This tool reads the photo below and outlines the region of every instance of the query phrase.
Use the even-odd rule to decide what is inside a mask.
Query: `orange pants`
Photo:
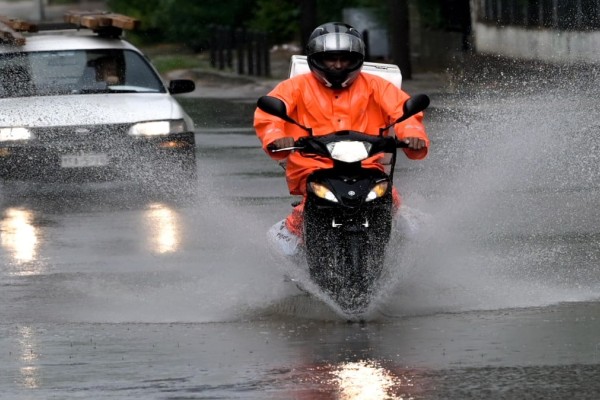
[[[294,207],[292,211],[288,216],[285,221],[286,227],[291,233],[301,238],[303,237],[303,221],[304,207],[306,199],[306,196],[304,196],[302,202],[298,205]],[[393,203],[392,208],[394,213],[398,210],[401,204],[401,197],[399,193],[395,187],[392,187],[392,199]]]

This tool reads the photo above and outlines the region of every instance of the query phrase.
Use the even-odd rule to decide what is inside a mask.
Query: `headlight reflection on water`
[[[32,389],[40,387],[39,367],[36,365],[39,359],[37,336],[33,328],[27,326],[23,326],[18,328],[21,355],[20,360],[23,365],[20,369],[21,379],[21,383],[24,387]]]
[[[385,367],[375,360],[359,360],[355,361],[348,361],[332,364],[325,364],[308,368],[301,373],[300,381],[303,386],[310,385],[311,389],[298,391],[296,398],[308,399],[319,398],[327,399],[332,398],[344,400],[359,400],[366,399],[389,400],[406,400],[413,399],[420,393],[420,386],[415,384],[418,371],[401,368],[391,370]]]
[[[174,210],[163,204],[156,203],[149,206],[145,214],[145,218],[149,226],[149,233],[150,247],[153,252],[160,254],[172,253],[178,251],[180,244],[180,230],[181,228],[178,214]]]
[[[392,374],[391,372],[372,362],[358,361],[344,363],[338,366],[333,372],[335,382],[339,386],[340,394],[340,399],[347,400],[370,399],[410,399],[411,397],[397,393],[399,386],[410,386],[410,382],[402,382],[401,378]]]
[[[32,211],[24,208],[7,208],[0,223],[0,245],[10,252],[17,263],[25,263],[35,261],[37,256],[38,239],[39,235],[38,228],[34,225],[33,220],[34,215]],[[33,274],[37,271],[27,271],[23,270],[21,275]]]

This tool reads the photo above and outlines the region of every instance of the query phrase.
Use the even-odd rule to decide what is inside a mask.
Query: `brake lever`
[[[303,149],[306,147],[305,142],[305,138],[302,137],[295,141],[293,146],[286,147],[284,148],[276,148],[271,142],[271,144],[267,146],[267,151],[268,149],[271,153],[275,153],[285,151],[289,151]]]
[[[271,147],[268,148],[270,152],[275,153],[284,151],[288,151],[300,149],[305,148],[301,146],[293,146],[291,147],[287,147],[278,149]]]
[[[408,148],[408,143],[402,140],[396,140],[396,147],[399,148]]]

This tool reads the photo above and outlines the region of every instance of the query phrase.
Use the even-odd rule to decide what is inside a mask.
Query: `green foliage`
[[[300,22],[300,10],[299,3],[304,0],[257,0],[256,5],[256,11],[250,25],[252,29],[269,32],[272,43],[284,43],[293,40],[301,40],[298,36],[300,31],[299,20]],[[342,8],[351,7],[367,6],[371,7],[375,6],[379,7],[381,4],[381,0],[315,0],[317,13],[315,17],[316,25],[331,21],[342,21]]]
[[[108,0],[108,6],[112,11],[132,16],[141,20],[141,32],[127,34],[134,43],[143,44],[158,42],[174,42],[183,43],[197,51],[208,47],[210,40],[210,30],[212,25],[225,25],[235,27],[243,27],[255,30],[268,32],[272,43],[284,43],[294,40],[299,40],[300,2],[305,0],[130,0]],[[315,17],[316,25],[326,22],[342,20],[342,10],[346,7],[370,7],[380,10],[379,14],[385,17],[386,2],[379,0],[315,0],[317,13]],[[419,2],[438,2],[442,0],[419,0]]]
[[[108,0],[107,5],[111,11],[127,15],[139,19],[141,23],[140,31],[132,32],[127,32],[127,37],[135,43],[139,44],[166,41],[165,32],[158,24],[157,19],[161,9],[162,0]]]
[[[300,11],[295,0],[283,0],[279,1],[265,0],[258,0],[256,6],[256,13],[250,24],[251,29],[267,32],[270,36],[273,43],[284,43],[296,39],[299,32],[299,19]]]
[[[442,0],[420,0],[416,2],[418,11],[421,17],[422,25],[427,28],[433,29],[437,29],[444,28],[445,21],[444,21],[442,13]]]
[[[382,1],[356,0],[317,0],[317,24],[334,21],[342,21],[342,10],[345,8],[358,7],[365,6],[370,7],[372,3],[376,3],[379,5]]]
[[[210,32],[211,25],[226,25],[238,27],[243,26],[251,17],[251,12],[254,8],[249,1],[239,0],[204,0],[200,2],[192,0],[172,0],[164,2],[168,5],[161,16],[160,21],[162,25],[167,27],[166,31],[168,38],[185,38],[185,42],[193,48],[197,50],[201,48],[206,48],[209,42]]]
[[[245,26],[252,17],[252,12],[255,8],[254,1],[242,0],[205,0],[201,1],[189,0],[109,0],[108,5],[111,10],[141,19],[142,25],[142,31],[138,36],[139,40],[149,39],[146,41],[167,41],[183,43],[197,51],[206,48],[209,42],[211,25]]]
[[[161,0],[108,0],[108,6],[112,11],[124,14],[141,20],[145,27],[151,27],[155,25],[154,19],[156,14],[156,11],[160,9]]]

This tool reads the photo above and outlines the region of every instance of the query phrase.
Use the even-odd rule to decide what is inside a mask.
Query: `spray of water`
[[[489,72],[479,76],[474,89],[451,98],[432,110],[433,118],[429,131],[434,143],[427,168],[423,173],[423,192],[406,195],[406,203],[431,215],[416,238],[391,251],[390,264],[393,278],[379,304],[382,313],[388,315],[537,306],[566,301],[584,301],[598,299],[598,247],[596,238],[599,215],[593,201],[600,189],[597,178],[600,172],[593,129],[598,127],[593,90],[589,90],[589,82],[598,82],[593,70],[573,67],[532,72],[496,70],[492,80]],[[587,90],[582,90],[581,81],[588,79]]]
[[[596,241],[600,212],[595,206],[600,190],[598,153],[595,91],[590,89],[598,79],[589,69],[540,71],[534,74],[506,73],[485,65],[469,87],[434,98],[426,121],[433,144],[429,159],[420,163],[399,163],[396,182],[404,195],[406,220],[420,228],[415,236],[389,246],[384,283],[366,320],[416,314],[536,306],[565,301],[583,301],[598,298],[600,249]],[[81,281],[75,276],[70,291],[84,293],[89,304],[84,314],[73,318],[96,321],[207,322],[287,316],[298,318],[341,319],[333,304],[318,296],[308,296],[283,278],[293,266],[273,257],[264,235],[271,225],[289,211],[288,200],[264,198],[253,206],[249,200],[232,200],[217,194],[223,173],[218,163],[200,161],[200,183],[192,207],[178,211],[191,231],[185,232],[188,249],[182,256],[148,256],[145,260],[124,258],[112,268],[126,270]],[[143,273],[128,263],[143,263]],[[303,285],[311,285],[306,276]],[[581,86],[584,77],[589,84]]]
[[[44,276],[46,293],[55,298],[38,312],[53,319],[72,321],[107,322],[211,322],[234,321],[247,318],[256,310],[264,308],[287,294],[281,273],[268,257],[265,233],[271,221],[260,214],[271,213],[268,205],[253,204],[253,200],[231,198],[231,190],[223,189],[222,173],[208,160],[199,160],[200,176],[196,191],[188,190],[181,202],[173,203],[174,194],[168,193],[159,200],[148,200],[143,193],[139,199],[129,195],[121,197],[121,202],[133,206],[107,212],[103,230],[92,233],[86,226],[65,227],[59,232],[77,235],[77,242],[90,243],[89,248],[67,252],[58,259],[65,265],[73,264],[77,273]],[[106,255],[101,248],[104,241],[113,254]],[[131,242],[112,243],[119,236]],[[75,221],[85,221],[84,217],[78,216]],[[81,239],[82,235],[90,235],[88,240]],[[114,228],[114,234],[105,231]],[[90,223],[97,217],[91,216]],[[69,242],[69,236],[62,239]]]

